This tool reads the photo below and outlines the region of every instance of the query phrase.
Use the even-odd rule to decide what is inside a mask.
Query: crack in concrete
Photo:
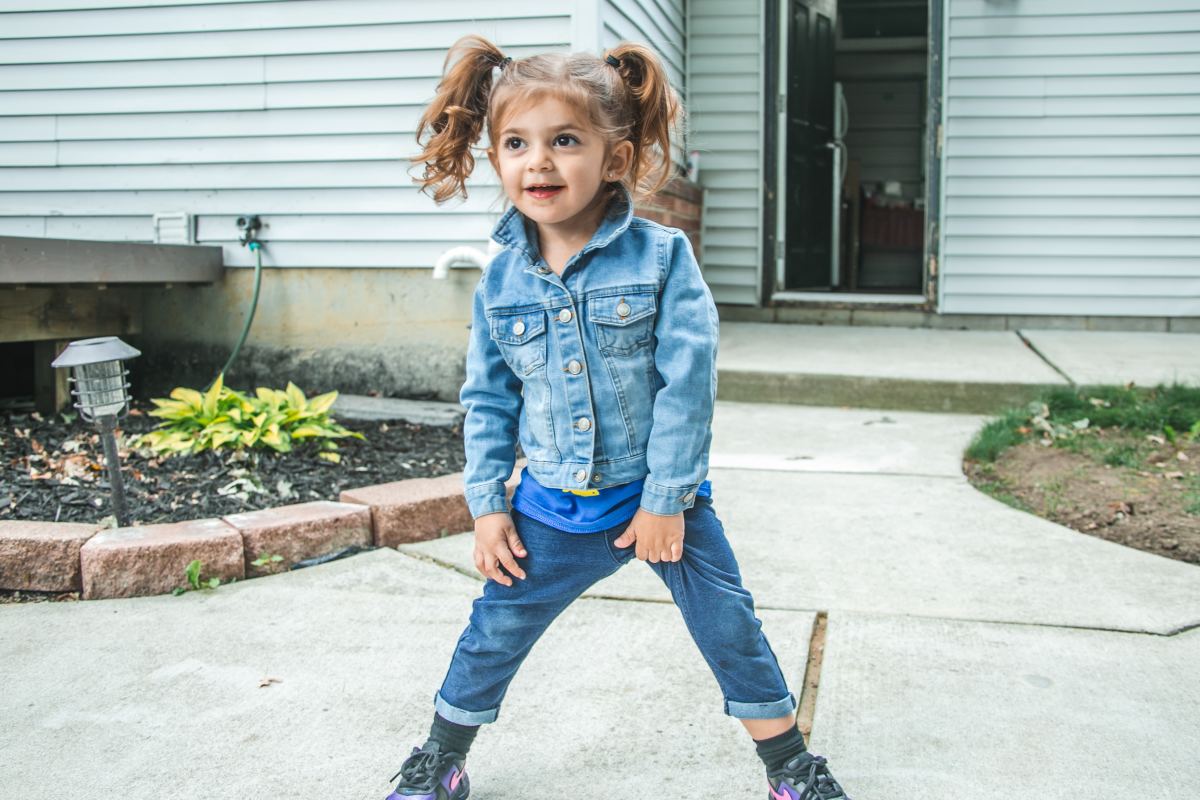
[[[806,740],[810,740],[823,660],[828,620],[828,611],[817,611],[810,639],[805,673],[797,711],[797,726]]]
[[[968,618],[908,613],[900,614],[868,609],[834,608],[833,613],[845,612],[887,617],[910,618],[924,620],[1015,626],[1087,631],[1168,638],[1200,629],[1200,621],[1185,624],[1166,632],[1132,630],[1100,626],[967,617]],[[480,583],[485,582],[482,576],[462,568],[455,564],[427,554],[405,550],[397,550],[402,554],[427,563],[447,569],[470,578]],[[600,594],[584,594],[579,600],[603,600],[668,605],[675,605],[671,599]],[[755,608],[759,610],[794,613],[823,615],[827,617],[831,609],[822,609],[782,606],[755,602]]]
[[[1034,345],[1030,339],[1020,330],[1014,330],[1016,334],[1027,347],[1033,352],[1046,364],[1067,381],[1070,386],[1074,388],[1078,385],[1068,374],[1054,363]]]

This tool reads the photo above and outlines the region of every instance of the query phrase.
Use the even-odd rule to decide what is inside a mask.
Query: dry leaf
[[[273,683],[280,683],[283,681],[281,679],[273,677],[266,677],[259,680],[259,688],[267,687]]]
[[[1163,473],[1162,477],[1169,479],[1181,479],[1185,477],[1185,473],[1178,471]]]

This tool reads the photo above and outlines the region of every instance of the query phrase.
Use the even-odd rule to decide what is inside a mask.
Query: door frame
[[[758,306],[768,306],[774,297],[854,304],[856,293],[804,293],[776,291],[775,286],[782,273],[786,216],[785,193],[780,193],[785,180],[786,104],[785,86],[787,19],[784,9],[789,0],[764,0],[763,57],[763,97],[761,259]],[[926,309],[935,311],[940,304],[938,280],[941,246],[941,199],[943,191],[942,148],[944,137],[943,121],[945,24],[945,0],[929,0],[926,97],[925,190],[924,249],[922,263],[922,293]],[[860,302],[880,303],[881,295],[872,295],[869,301],[865,295]],[[901,296],[906,304],[913,304],[908,296]]]

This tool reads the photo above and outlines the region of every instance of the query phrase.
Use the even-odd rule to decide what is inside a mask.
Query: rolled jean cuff
[[[450,722],[462,725],[480,725],[494,722],[497,718],[499,709],[495,708],[483,711],[467,711],[451,705],[442,698],[439,691],[435,696],[435,709],[437,713]]]
[[[748,703],[729,701],[725,701],[725,713],[730,716],[742,719],[774,719],[794,712],[798,706],[794,693],[789,692],[787,696],[777,701],[765,703]]]

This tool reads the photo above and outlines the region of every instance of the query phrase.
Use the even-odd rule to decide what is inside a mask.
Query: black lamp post
[[[139,351],[114,336],[73,341],[52,363],[53,368],[70,367],[73,373],[69,380],[73,385],[71,391],[78,401],[74,405],[86,421],[96,424],[100,431],[112,493],[112,508],[119,527],[127,527],[130,523],[127,512],[114,432],[118,418],[127,415],[129,402],[127,373],[121,362],[141,355]]]

